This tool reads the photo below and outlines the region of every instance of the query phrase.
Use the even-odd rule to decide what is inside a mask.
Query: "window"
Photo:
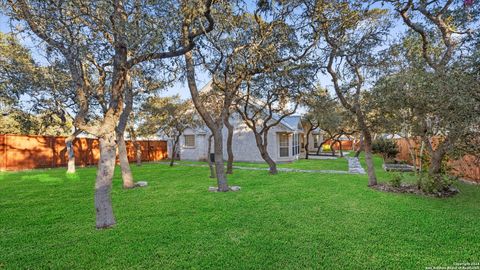
[[[288,134],[283,133],[279,135],[280,156],[281,157],[288,157],[289,153],[289,138]]]
[[[313,135],[314,147],[314,148],[318,148],[319,135]]]
[[[195,147],[195,135],[184,135],[185,141],[184,145],[186,146],[184,147],[191,147],[191,148]]]
[[[299,148],[299,134],[293,134],[292,143],[292,155],[294,156],[298,154],[300,149]]]

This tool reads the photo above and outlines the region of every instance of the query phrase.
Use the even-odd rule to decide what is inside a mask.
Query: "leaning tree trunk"
[[[108,228],[116,224],[113,212],[110,192],[112,184],[112,180],[114,172],[116,156],[116,151],[117,145],[115,141],[115,135],[113,131],[99,138],[100,146],[100,158],[99,160],[95,186],[95,194],[96,224],[96,228]]]
[[[325,140],[323,141],[318,145],[316,154],[319,155],[321,150],[323,146],[328,140]]]
[[[213,135],[210,135],[208,139],[207,157],[208,162],[210,170],[210,178],[215,178],[215,172],[214,168],[213,163],[210,157],[211,155],[211,151],[212,139]]]
[[[129,162],[128,157],[124,135],[128,121],[128,119],[133,109],[133,97],[131,81],[129,76],[126,76],[125,103],[125,107],[120,116],[118,124],[115,131],[116,131],[119,158],[120,162],[122,176],[123,182],[123,188],[134,188],[135,184],[133,180],[133,177]]]
[[[75,157],[73,143],[74,139],[82,132],[78,129],[74,131],[75,132],[68,137],[67,136],[66,142],[66,146],[68,158],[67,173],[72,174],[76,172],[75,161]]]
[[[135,185],[129,163],[125,140],[123,134],[119,134],[118,136],[117,134],[118,153],[120,162],[121,170],[123,182],[123,188],[127,189],[136,187],[135,186]]]
[[[223,137],[221,128],[217,129],[213,129],[214,146],[214,153],[216,178],[217,178],[218,191],[224,192],[229,191],[229,188],[227,182],[227,178],[225,172],[223,156]]]
[[[270,156],[267,149],[268,149],[268,143],[266,139],[264,139],[268,134],[269,133],[264,133],[262,139],[262,135],[256,132],[254,132],[255,137],[256,141],[257,147],[259,150],[261,156],[268,165],[269,167],[269,173],[273,175],[277,174],[278,172],[276,164],[272,158]]]
[[[335,150],[334,146],[336,142],[337,141],[333,141],[330,145],[331,155],[334,156],[336,155],[336,150]]]
[[[232,147],[233,139],[234,128],[232,124],[230,124],[229,120],[227,115],[227,118],[225,118],[224,123],[227,128],[228,133],[227,134],[227,139],[226,143],[227,149],[227,156],[228,154],[227,161],[227,168],[226,173],[229,174],[233,174],[233,166],[234,156]]]

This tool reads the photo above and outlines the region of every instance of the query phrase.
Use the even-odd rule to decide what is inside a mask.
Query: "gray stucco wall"
[[[233,147],[234,157],[235,161],[258,162],[264,162],[257,147],[254,134],[250,129],[243,121],[238,114],[231,114],[230,123],[234,126]],[[180,158],[183,160],[205,160],[207,157],[207,149],[208,137],[210,133],[206,127],[207,133],[199,134],[197,130],[188,129],[183,133],[186,135],[195,135],[196,146],[192,148],[185,147],[184,136],[181,136],[180,141]],[[279,133],[287,132],[289,133],[293,132],[282,125],[278,125],[270,129],[268,136],[268,151],[272,159],[277,162],[289,162],[298,159],[300,155],[292,156],[292,141],[293,135],[289,134],[289,157],[280,157],[279,152]],[[222,131],[223,137],[224,159],[227,160],[226,142],[228,130],[224,127]],[[213,151],[213,144],[212,146],[212,153]]]
[[[233,139],[233,149],[235,161],[260,162],[265,162],[261,156],[257,146],[254,134],[250,129],[237,114],[233,114],[229,122],[235,127]],[[267,150],[271,157],[274,161],[283,162],[295,160],[295,158],[291,156],[291,149],[289,149],[289,157],[279,157],[278,136],[278,132],[291,132],[279,124],[270,130],[268,136],[268,143]],[[223,130],[224,142],[224,159],[227,159],[226,144],[226,140],[228,131],[225,127]],[[290,137],[290,147],[291,145],[291,135]]]
[[[195,147],[189,147],[185,146],[185,137],[181,136],[179,141],[180,151],[179,150],[181,160],[206,160],[207,156],[208,137],[205,132],[199,133],[192,129],[190,127],[184,131],[184,135],[195,135]]]

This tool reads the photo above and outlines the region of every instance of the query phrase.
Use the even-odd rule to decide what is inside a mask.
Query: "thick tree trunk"
[[[213,135],[210,135],[208,139],[207,157],[208,162],[210,170],[210,178],[215,178],[215,172],[214,168],[213,163],[210,156],[211,156],[211,148]]]
[[[233,145],[233,137],[234,129],[233,125],[231,125],[227,115],[227,118],[225,118],[224,123],[227,128],[228,133],[227,136],[227,144],[226,142],[227,150],[227,168],[226,173],[229,174],[233,174],[233,163],[234,159],[233,148],[232,143]]]
[[[442,172],[442,163],[444,156],[444,155],[441,151],[437,150],[438,151],[434,151],[431,155],[429,167],[429,175],[432,177],[438,177]]]
[[[368,184],[369,186],[373,186],[377,185],[377,181],[374,166],[373,160],[372,145],[372,141],[370,132],[366,130],[363,131],[364,139],[364,143],[365,159],[367,166],[367,170],[369,181],[368,179]]]
[[[196,83],[195,72],[195,65],[192,52],[191,51],[184,53],[186,66],[186,76],[193,103],[198,112],[212,133],[214,138],[215,167],[216,171],[218,190],[219,191],[225,192],[229,190],[227,178],[224,167],[223,160],[223,138],[222,134],[223,120],[228,112],[224,110],[229,108],[231,103],[230,104],[226,98],[224,101],[227,106],[223,111],[223,114],[219,120],[214,119],[202,102],[199,93]],[[184,32],[183,40],[185,45],[190,44],[190,41]]]
[[[114,172],[116,156],[116,150],[117,146],[115,140],[115,134],[112,132],[99,138],[100,146],[100,159],[98,165],[95,187],[95,193],[94,198],[96,213],[96,227],[100,229],[104,228],[108,228],[116,224],[113,212],[110,192],[112,184],[112,180]]]
[[[74,139],[82,132],[79,130],[75,130],[74,133],[67,137],[66,142],[66,146],[68,158],[67,171],[67,173],[72,174],[76,172],[75,161],[75,157],[73,143]]]
[[[222,132],[220,127],[218,130],[213,130],[214,146],[215,169],[217,181],[218,189],[218,191],[224,192],[229,191],[229,189],[225,172],[223,156],[223,137]]]
[[[125,107],[120,116],[118,124],[115,131],[116,133],[118,147],[118,151],[120,163],[123,182],[123,188],[129,189],[130,188],[134,188],[135,184],[133,180],[133,177],[128,158],[125,140],[124,135],[127,125],[129,117],[133,109],[133,95],[131,81],[130,77],[127,74],[126,78],[125,95]]]
[[[169,166],[172,167],[174,164],[175,157],[176,155],[177,147],[180,135],[176,136],[175,137],[175,138],[173,142],[172,149],[172,154]]]
[[[126,146],[125,140],[123,135],[122,134],[118,134],[117,136],[118,152],[119,157],[122,176],[123,182],[123,188],[127,189],[136,187],[135,186],[135,185],[129,163]]]

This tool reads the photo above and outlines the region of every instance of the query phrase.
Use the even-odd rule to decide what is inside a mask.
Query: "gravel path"
[[[303,169],[283,168],[276,168],[280,172],[289,172],[312,173],[316,173],[339,174],[365,174],[364,170],[361,166],[357,158],[347,158],[349,166],[349,171],[331,170],[307,170]],[[255,171],[268,171],[270,168],[249,167],[241,166],[233,166],[234,169],[248,170]],[[205,164],[181,164],[174,162],[175,165],[195,167],[209,167]],[[163,164],[169,164],[169,162],[157,162]]]
[[[354,157],[346,157],[348,161],[349,169],[349,173],[356,174],[366,174],[365,170],[364,169],[361,165],[358,158]]]

